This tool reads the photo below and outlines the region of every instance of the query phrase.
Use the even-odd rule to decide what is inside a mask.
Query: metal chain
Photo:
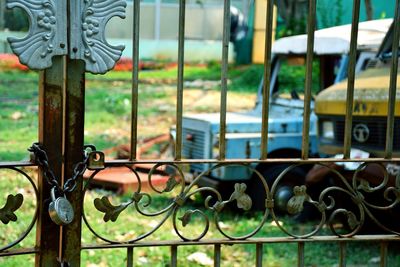
[[[60,186],[54,174],[49,165],[47,153],[41,147],[38,143],[33,143],[31,147],[27,149],[34,154],[35,163],[39,165],[43,170],[44,176],[49,184],[54,187],[62,194],[66,192],[70,192],[74,191],[77,185],[77,179],[84,174],[87,168],[88,154],[87,148],[94,152],[96,149],[94,145],[88,145],[84,146],[84,157],[83,161],[77,163],[74,167],[73,173],[72,177],[65,181],[63,188]]]

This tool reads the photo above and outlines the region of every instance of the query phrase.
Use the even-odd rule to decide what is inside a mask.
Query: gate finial
[[[27,65],[30,69],[41,70],[48,68],[52,65],[52,57],[58,55],[68,55],[72,59],[80,59],[86,62],[86,71],[96,74],[102,74],[112,69],[121,56],[124,46],[112,46],[106,41],[105,34],[106,25],[111,18],[115,16],[125,18],[125,14],[126,4],[125,0],[92,0],[70,1],[70,35],[70,43],[67,42],[67,14],[66,1],[42,0],[7,0],[7,8],[21,7],[28,14],[30,27],[29,31],[26,37],[20,39],[12,37],[8,38],[12,50],[19,58],[22,64]]]
[[[67,55],[66,18],[62,13],[66,12],[66,5],[65,1],[44,0],[7,0],[7,8],[11,8],[18,7],[24,10],[28,15],[30,27],[28,34],[23,38],[8,37],[8,41],[12,50],[19,58],[21,63],[35,70],[41,70],[52,66],[52,57],[58,55]]]

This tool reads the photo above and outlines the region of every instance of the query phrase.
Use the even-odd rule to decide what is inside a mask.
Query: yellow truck
[[[356,75],[354,91],[353,114],[351,137],[351,158],[385,157],[388,106],[392,59],[398,61],[398,55],[392,55],[393,33],[394,28],[392,24],[376,56],[368,62],[366,70]],[[313,199],[318,199],[320,193],[319,188],[324,188],[330,186],[336,186],[348,189],[351,184],[354,190],[361,196],[369,212],[365,224],[375,231],[377,225],[400,231],[400,226],[398,222],[400,210],[397,200],[393,203],[389,191],[399,186],[400,164],[397,162],[383,163],[383,165],[376,163],[363,164],[359,162],[338,162],[330,164],[327,168],[317,163],[306,176],[307,191]],[[342,158],[344,139],[347,90],[348,82],[344,80],[329,87],[318,94],[315,100],[315,112],[318,118],[319,142],[319,150],[320,154]],[[393,142],[393,156],[397,158],[400,154],[400,91],[397,85]],[[345,194],[340,192],[339,203],[334,204],[336,209],[343,207],[347,214],[355,214],[359,213],[356,202]],[[308,209],[299,218],[312,218],[314,213]],[[347,185],[331,170],[335,170],[348,181]],[[350,229],[355,229],[350,224],[350,216],[347,219]],[[397,72],[397,81],[400,81],[400,76]],[[380,218],[379,223],[373,218]]]
[[[377,157],[383,157],[385,152],[387,119],[390,75],[392,37],[393,27],[391,27],[376,57],[369,62],[367,69],[356,76],[354,92],[352,132],[352,147],[366,151]],[[319,152],[327,155],[331,155],[343,153],[344,132],[346,107],[347,84],[347,80],[333,85],[324,90],[316,97],[315,104],[315,112],[318,117],[319,139]],[[400,91],[397,86],[397,92],[395,108],[394,140],[393,147],[394,156],[400,156]],[[397,81],[400,81],[400,75],[397,73]]]

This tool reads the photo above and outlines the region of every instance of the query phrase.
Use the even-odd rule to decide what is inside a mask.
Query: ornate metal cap
[[[125,18],[126,1],[122,0],[92,0],[70,1],[70,14],[67,13],[66,1],[44,0],[7,0],[7,8],[19,7],[26,11],[29,18],[30,28],[26,37],[20,39],[12,37],[7,38],[12,50],[19,58],[21,63],[35,70],[42,70],[51,67],[52,63],[52,57],[59,55],[68,55],[72,59],[80,59],[85,61],[86,65],[86,71],[96,74],[102,74],[112,69],[120,58],[125,47],[123,46],[112,46],[106,41],[105,34],[106,25],[112,17],[117,16],[121,18]],[[69,28],[70,32],[70,43],[67,39],[68,34],[67,29]],[[67,16],[69,15],[70,26],[67,28]]]

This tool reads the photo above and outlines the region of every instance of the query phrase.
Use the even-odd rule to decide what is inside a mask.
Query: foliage
[[[86,86],[85,143],[95,143],[101,150],[129,140],[131,95],[130,72],[112,72],[99,80],[99,76],[89,75]],[[38,76],[36,72],[13,72],[0,72],[0,144],[0,160],[19,160],[28,156],[26,149],[32,142],[37,140],[37,108],[38,94],[37,90]],[[143,71],[141,79],[156,79],[157,85],[141,85],[139,89],[140,100],[139,107],[139,130],[149,129],[152,135],[157,130],[165,131],[175,122],[167,119],[174,116],[175,109],[176,85],[159,85],[161,79],[172,79],[176,74],[176,66],[164,71]],[[95,209],[94,200],[109,196],[105,208],[114,211],[119,203],[123,203],[130,199],[131,194],[119,196],[110,191],[98,190],[90,190],[85,197],[85,211],[89,219],[100,233],[123,239],[134,236],[160,222],[160,217],[140,217],[134,207],[128,207],[120,213],[117,222],[103,222],[104,213]],[[34,209],[34,193],[28,182],[22,182],[9,172],[0,169],[0,207],[3,207],[8,194],[16,194],[21,192],[24,196],[24,202],[20,209],[16,211],[17,222],[11,222],[6,226],[0,225],[0,241],[5,242],[15,239],[26,227],[33,215]],[[257,85],[264,69],[261,65],[239,67],[230,65],[229,76],[232,82],[230,88],[239,92],[229,96],[237,96],[242,103],[249,94],[240,91]],[[332,266],[337,263],[338,244],[334,243],[326,243],[311,242],[305,244],[305,265],[310,266]],[[264,256],[263,263],[267,266],[296,266],[297,244],[274,243],[265,245],[263,249]],[[86,250],[82,252],[82,266],[122,266],[126,264],[126,248],[108,250]],[[246,212],[239,214],[233,211],[228,211],[221,216],[224,230],[233,230],[239,233],[247,233],[249,229],[254,229],[262,219],[262,214],[257,212]],[[236,245],[234,246],[222,246],[222,266],[252,266],[256,253],[255,245]],[[168,246],[154,248],[134,248],[134,265],[153,266],[168,266],[170,262],[170,252]],[[374,243],[349,243],[347,250],[348,264],[359,265],[379,256],[379,250]],[[213,258],[212,246],[183,246],[179,248],[178,266],[201,266],[195,262],[188,261],[188,256],[196,252],[204,252],[208,257]],[[218,81],[220,74],[220,66],[216,64],[209,67],[205,66],[187,67],[185,73],[186,79],[195,79],[203,74],[207,77],[213,77]],[[172,222],[169,218],[163,226],[147,239],[152,241],[167,240],[180,240],[172,229]],[[0,258],[0,266],[8,266],[33,265],[33,255]],[[285,235],[269,219],[256,237],[277,237]],[[197,113],[196,104],[200,97],[206,93],[220,93],[216,90],[184,89],[194,94],[194,102],[187,102],[184,108]],[[171,195],[166,196],[152,195],[151,208],[157,212],[173,201]],[[313,223],[299,224],[283,216],[280,221],[291,231],[306,231],[307,227],[313,227]],[[203,222],[196,214],[191,214],[191,222],[182,229],[189,233],[198,231]],[[389,244],[389,266],[399,266],[400,258],[397,245]],[[99,243],[98,239],[84,225],[82,243],[86,244]],[[198,198],[187,202],[187,209],[204,209],[204,199]],[[288,89],[292,79],[303,77],[304,72],[294,73],[288,67],[285,71]],[[34,231],[17,247],[33,247],[36,240]],[[224,237],[213,225],[205,238],[220,239]],[[213,111],[212,101],[206,101],[208,106],[202,107],[208,112]],[[184,209],[177,217],[182,217],[185,213]],[[36,177],[35,172],[31,172],[32,177]],[[204,211],[211,216],[210,211]]]
[[[306,67],[303,65],[293,65],[285,63],[281,65],[281,69],[278,76],[280,92],[284,92],[289,93],[295,90],[299,94],[304,94],[305,83],[306,73]],[[318,61],[313,61],[312,82],[312,90],[313,94],[317,94],[320,89],[319,78],[319,66]]]
[[[257,89],[263,76],[264,69],[263,65],[251,65],[244,68],[243,67],[243,72],[239,75],[233,78],[232,79],[231,89],[237,91],[248,91],[257,92]]]
[[[343,4],[343,0],[334,0],[333,4],[331,0],[324,0],[322,1],[318,1],[317,5],[318,17],[318,28],[324,28],[336,26],[342,24],[343,15],[344,13]]]
[[[10,30],[11,31],[28,31],[29,27],[29,23],[28,18],[25,12],[20,8],[14,8],[10,10],[5,10],[5,22],[4,24],[5,28]]]

